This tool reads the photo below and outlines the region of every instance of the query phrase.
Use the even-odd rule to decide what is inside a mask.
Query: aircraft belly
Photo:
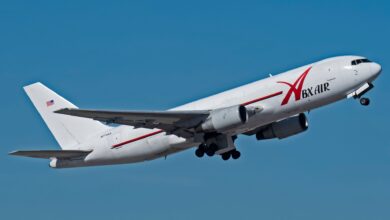
[[[164,156],[173,152],[173,153],[182,149],[186,149],[190,144],[184,138],[180,138],[173,135],[159,135],[155,137],[146,138],[147,139],[132,143],[124,146],[118,149],[111,149],[115,155],[115,160],[120,160],[133,161],[137,162],[140,161],[149,160]]]

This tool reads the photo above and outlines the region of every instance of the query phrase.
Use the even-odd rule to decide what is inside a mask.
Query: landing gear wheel
[[[239,151],[235,150],[231,152],[231,154],[232,158],[236,160],[236,159],[240,158],[241,154]]]
[[[200,158],[204,156],[205,152],[204,149],[199,148],[195,151],[195,155]]]
[[[209,157],[210,157],[214,156],[216,151],[218,150],[218,146],[215,144],[211,144],[208,148],[207,147],[205,151],[206,153]]]
[[[224,161],[229,160],[231,156],[232,155],[228,152],[224,153],[221,155],[221,156]]]
[[[206,146],[205,144],[203,144],[199,145],[199,146],[195,152],[195,155],[200,158],[204,156],[205,152]]]
[[[211,149],[207,149],[206,152],[206,154],[210,157],[214,156],[215,155],[215,151]]]
[[[360,100],[360,104],[364,106],[368,106],[370,103],[370,99],[366,98],[361,98]]]

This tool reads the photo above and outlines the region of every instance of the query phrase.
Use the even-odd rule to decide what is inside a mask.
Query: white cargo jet
[[[282,139],[307,130],[308,122],[304,113],[311,110],[337,101],[346,98],[354,98],[359,100],[361,104],[365,106],[369,104],[369,99],[361,97],[373,87],[372,83],[381,72],[381,66],[363,57],[357,56],[341,56],[323,60],[227,91],[166,111],[128,111],[94,110],[80,109],[40,83],[29,85],[24,88],[27,94],[63,150],[13,151],[11,155],[50,159],[50,166],[54,168],[65,168],[104,165],[132,163],[166,157],[171,154],[196,147],[195,153],[197,157],[220,155],[223,160],[240,158],[240,153],[236,148],[234,142],[238,135],[255,135],[258,140],[275,138]]]

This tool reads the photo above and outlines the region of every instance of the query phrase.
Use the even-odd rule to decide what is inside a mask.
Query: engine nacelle
[[[246,123],[248,118],[247,109],[243,106],[234,106],[230,107],[218,109],[211,111],[210,116],[200,125],[199,130],[206,132],[224,132],[229,130],[230,129],[237,127]]]
[[[257,140],[260,140],[276,138],[281,139],[306,131],[308,128],[308,122],[306,117],[305,114],[301,113],[301,114],[276,122],[274,122],[257,133],[256,136]]]

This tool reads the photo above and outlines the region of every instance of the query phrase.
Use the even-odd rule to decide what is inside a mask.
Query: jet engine
[[[306,131],[308,128],[308,122],[306,117],[305,114],[301,113],[301,114],[294,116],[290,117],[280,121],[274,122],[267,126],[262,130],[257,133],[256,132],[256,136],[257,140],[260,140],[276,138],[281,139]]]
[[[199,126],[199,130],[206,132],[224,132],[244,124],[247,122],[248,116],[247,109],[243,106],[234,106],[230,107],[218,109],[211,111],[209,117]]]

